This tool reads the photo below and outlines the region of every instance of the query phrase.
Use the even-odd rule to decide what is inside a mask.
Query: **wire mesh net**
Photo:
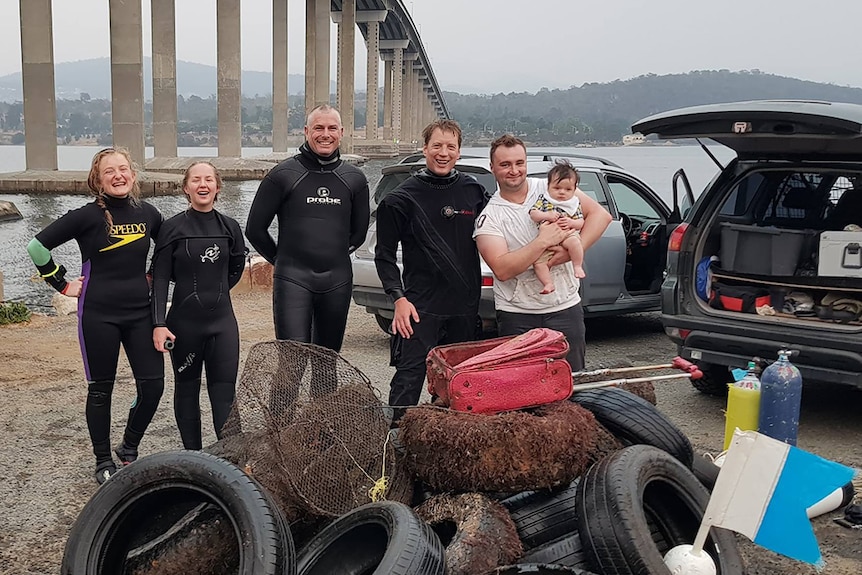
[[[396,459],[394,445],[389,440],[389,419],[382,403],[367,377],[334,351],[318,346],[290,341],[270,341],[256,344],[250,349],[238,387],[232,411],[223,429],[224,449],[235,452],[230,459],[242,460],[245,453],[262,452],[247,444],[254,441],[265,441],[267,457],[255,457],[253,474],[282,505],[290,501],[312,514],[335,517],[379,497],[408,503],[412,496],[412,478]]]

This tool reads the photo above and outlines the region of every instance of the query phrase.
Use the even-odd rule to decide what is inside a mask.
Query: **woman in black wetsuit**
[[[96,197],[95,201],[66,214],[37,234],[28,246],[28,252],[45,281],[59,292],[78,299],[79,337],[88,389],[85,413],[96,462],[95,478],[101,485],[118,469],[112,458],[110,437],[111,399],[117,368],[120,344],[124,348],[136,381],[137,396],[131,407],[122,444],[114,450],[122,465],[137,459],[139,444],[156,411],[164,386],[164,360],[151,344],[151,324],[146,262],[151,240],[157,237],[162,221],[161,215],[156,208],[139,199],[140,191],[136,173],[128,151],[120,148],[108,148],[97,153],[93,159],[87,183]],[[82,258],[81,276],[68,281],[64,276],[66,269],[53,261],[49,251],[73,239],[78,243]]]
[[[221,187],[221,176],[210,162],[197,162],[186,170],[182,188],[189,200],[189,209],[164,222],[154,256],[152,309],[154,326],[152,337],[156,351],[165,352],[166,339],[174,343],[171,355],[176,384],[174,406],[177,423],[185,449],[202,449],[201,420],[199,401],[202,369],[206,365],[207,389],[212,408],[213,423],[217,437],[221,438],[221,431],[233,403],[239,360],[239,331],[230,298],[230,289],[240,280],[244,267],[246,251],[241,229],[237,222],[214,209],[214,205]],[[171,279],[175,284],[170,312],[166,315],[168,289]]]

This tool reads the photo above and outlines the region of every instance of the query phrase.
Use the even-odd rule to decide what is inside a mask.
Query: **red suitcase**
[[[570,348],[562,332],[544,328],[537,328],[518,336],[439,346],[430,351],[426,361],[429,392],[454,410],[478,413],[492,413],[536,406],[568,398],[572,392],[572,374],[570,365],[564,359]]]

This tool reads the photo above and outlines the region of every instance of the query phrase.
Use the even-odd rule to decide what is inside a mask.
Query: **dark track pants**
[[[565,335],[571,349],[566,358],[574,372],[584,370],[585,362],[585,329],[583,309],[580,303],[567,309],[552,313],[542,314],[531,314],[496,311],[499,337],[519,335],[535,328],[547,328],[559,331]]]
[[[415,333],[408,339],[396,334],[391,337],[390,345],[391,351],[390,364],[396,368],[396,372],[390,384],[389,404],[393,406],[409,406],[418,404],[426,374],[426,358],[430,350],[435,346],[468,341],[474,341],[477,337],[477,315],[451,316],[437,316],[424,312],[419,312],[420,322],[411,324]],[[395,409],[393,420],[399,419],[404,413],[404,409]]]

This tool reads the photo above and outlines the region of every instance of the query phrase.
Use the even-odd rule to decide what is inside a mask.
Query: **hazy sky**
[[[625,79],[647,73],[666,74],[702,69],[750,69],[841,85],[862,86],[858,27],[862,19],[862,2],[855,0],[724,0],[717,2],[683,0],[406,0],[431,60],[436,77],[443,88],[463,92],[527,91]],[[53,0],[55,62],[109,56],[108,0]],[[215,65],[215,0],[177,0],[177,59]],[[242,68],[268,71],[271,67],[271,0],[242,0]],[[0,76],[21,70],[18,0],[0,0]],[[304,72],[304,0],[289,0],[289,72]],[[358,87],[365,84],[365,48],[358,33],[356,74]],[[150,55],[150,0],[144,0],[144,55]],[[332,42],[334,59],[335,28],[333,24]]]

